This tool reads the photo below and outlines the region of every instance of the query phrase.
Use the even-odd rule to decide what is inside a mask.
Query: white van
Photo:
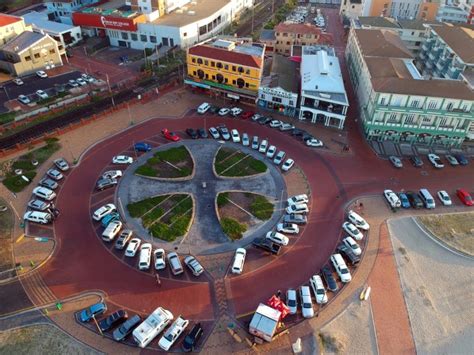
[[[312,318],[314,315],[314,311],[309,286],[301,286],[300,289],[300,301],[302,308],[302,314],[304,318]]]
[[[152,249],[152,244],[148,243],[143,243],[140,248],[139,265],[139,269],[142,270],[147,270],[150,268]]]
[[[176,275],[182,274],[184,271],[181,262],[177,253],[176,252],[172,252],[168,254],[167,258],[173,274]]]
[[[139,347],[144,348],[159,334],[163,331],[166,326],[174,319],[173,314],[169,311],[160,307],[159,307],[143,322],[135,329],[133,331],[133,337],[135,341]]]
[[[49,213],[36,211],[27,211],[24,215],[24,220],[27,221],[43,224],[47,224],[51,222],[51,216]]]
[[[118,234],[120,231],[122,227],[122,222],[120,221],[114,221],[108,224],[108,225],[102,234],[102,239],[105,241],[109,242],[113,240]]]
[[[210,104],[206,102],[202,103],[198,108],[197,111],[199,114],[203,114],[207,112],[210,108]]]
[[[419,192],[420,197],[422,200],[425,206],[425,208],[429,209],[433,209],[436,207],[434,198],[432,196],[428,190],[426,189],[420,189]]]
[[[351,275],[347,266],[341,255],[342,254],[332,254],[330,258],[333,265],[342,282],[347,283],[351,281]]]
[[[36,187],[33,191],[33,194],[40,198],[50,201],[54,199],[56,197],[56,193],[53,191],[47,188],[39,186],[40,187]]]
[[[240,274],[243,272],[243,268],[246,256],[246,249],[242,248],[238,248],[235,253],[234,261],[232,267],[232,273],[235,274]]]

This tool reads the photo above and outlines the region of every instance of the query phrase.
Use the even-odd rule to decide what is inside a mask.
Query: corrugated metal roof
[[[38,32],[25,31],[13,39],[8,42],[1,48],[2,50],[17,53],[21,52],[41,40],[47,36],[46,34],[36,33]]]

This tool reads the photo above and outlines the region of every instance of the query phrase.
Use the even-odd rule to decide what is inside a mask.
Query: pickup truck
[[[272,241],[265,238],[257,238],[252,242],[255,247],[263,249],[272,253],[273,254],[278,255],[281,249],[281,245],[278,244],[273,242]]]

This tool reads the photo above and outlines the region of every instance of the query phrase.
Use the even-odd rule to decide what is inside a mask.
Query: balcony
[[[304,105],[304,107],[317,110],[340,115],[343,115],[344,106],[330,103],[328,102],[319,101],[319,104],[316,100],[305,97],[302,103],[301,104],[302,108]]]

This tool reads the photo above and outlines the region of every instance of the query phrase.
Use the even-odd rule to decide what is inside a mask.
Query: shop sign
[[[119,30],[126,31],[137,31],[137,25],[134,18],[125,18],[109,16],[104,16],[100,14],[93,14],[76,12],[72,14],[72,18],[74,25],[81,26],[99,28]]]

